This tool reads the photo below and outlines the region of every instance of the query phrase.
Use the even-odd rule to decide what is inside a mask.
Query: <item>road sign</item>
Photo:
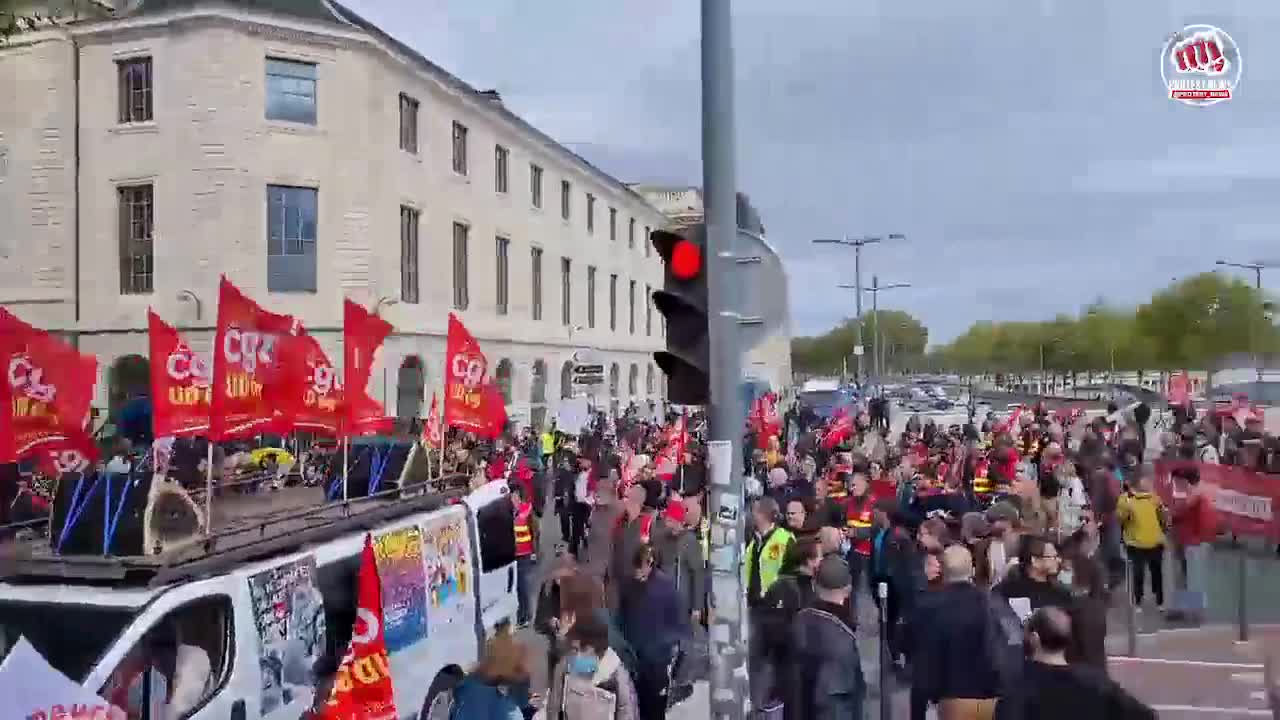
[[[603,385],[605,380],[605,370],[603,364],[578,364],[573,367],[571,381],[572,385],[590,386]]]
[[[854,348],[853,353],[856,356],[862,356],[864,353],[864,346],[860,345],[856,345]]]

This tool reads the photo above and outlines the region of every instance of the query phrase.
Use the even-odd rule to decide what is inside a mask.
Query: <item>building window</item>
[[[572,320],[571,311],[571,260],[568,258],[561,258],[561,280],[562,302],[562,324],[566,326],[570,325]]]
[[[561,209],[562,219],[569,220],[571,215],[571,183],[567,180],[561,180]]]
[[[543,252],[542,248],[535,247],[531,249],[532,289],[532,319],[536,321],[542,320],[543,310],[543,285],[542,280],[543,276],[542,269]]]
[[[628,226],[628,249],[632,251],[635,247],[636,237],[636,222],[635,218],[630,218]]]
[[[317,292],[317,238],[318,192],[313,188],[268,185],[267,189],[268,211],[268,292]]]
[[[468,249],[469,227],[462,223],[454,222],[453,228],[453,305],[455,309],[466,310],[469,304],[468,275]]]
[[[617,210],[614,208],[609,208],[609,235],[610,241],[617,241]]]
[[[415,304],[420,302],[419,273],[419,210],[406,206],[400,206],[401,285],[401,300],[406,303]]]
[[[419,101],[403,93],[399,95],[400,149],[416,154],[418,153],[418,121]]]
[[[508,192],[508,180],[509,150],[501,145],[495,145],[495,191],[504,194]]]
[[[496,298],[497,314],[502,315],[508,314],[509,304],[509,255],[510,239],[502,237],[495,237],[496,247]]]
[[[530,181],[531,203],[534,208],[542,208],[543,201],[542,194],[543,169],[539,166],[535,164],[530,164]]]
[[[118,189],[119,217],[120,285],[121,294],[148,294],[153,292],[154,259],[153,246],[153,185],[122,186]]]
[[[149,56],[124,60],[117,62],[119,103],[119,123],[131,123],[148,122],[153,120],[152,78],[152,60]]]
[[[629,333],[634,335],[636,331],[636,314],[635,310],[636,300],[636,290],[637,284],[635,280],[629,281]]]
[[[595,305],[596,283],[597,268],[594,266],[588,266],[587,273],[587,309],[588,327],[594,329],[596,321]]]
[[[315,125],[317,117],[317,68],[316,64],[267,57],[266,64],[266,119]]]
[[[645,226],[644,231],[643,243],[644,247],[644,257],[650,257],[652,251],[651,234],[651,230],[650,226]]]
[[[609,297],[610,331],[616,331],[617,327],[617,296],[618,274],[611,274],[609,285]]]
[[[586,193],[586,225],[588,233],[594,233],[594,214],[595,196],[590,193]]]
[[[653,307],[652,298],[652,287],[646,284],[645,289],[645,332],[646,336],[651,336],[652,330],[652,311]]]
[[[467,127],[456,121],[452,123],[452,167],[454,172],[461,175],[468,175],[467,154],[467,139],[468,131]]]

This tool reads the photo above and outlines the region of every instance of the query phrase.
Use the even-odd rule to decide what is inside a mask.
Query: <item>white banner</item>
[[[0,708],[6,708],[4,716],[33,720],[126,720],[127,715],[87,689],[72,681],[48,663],[44,657],[24,638],[20,638],[0,667]]]

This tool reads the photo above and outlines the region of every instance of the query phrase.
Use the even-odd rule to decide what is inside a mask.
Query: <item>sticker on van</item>
[[[414,526],[383,533],[374,539],[374,548],[382,589],[382,600],[384,615],[384,633],[388,653],[394,653],[427,637],[426,569],[424,563],[422,532],[419,527]]]
[[[312,555],[265,570],[248,578],[254,618],[261,648],[260,663],[262,676],[261,691],[261,709],[263,715],[291,702],[303,691],[314,695],[315,690],[313,668],[326,649],[326,627],[323,600],[317,585],[316,561]]]

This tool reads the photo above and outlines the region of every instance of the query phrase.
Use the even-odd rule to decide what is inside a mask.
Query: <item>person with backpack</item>
[[[994,626],[1001,602],[974,585],[974,564],[969,550],[961,545],[953,545],[943,551],[941,561],[942,587],[930,593],[929,602],[920,604],[912,619],[912,688],[925,701],[938,704],[939,717],[949,720],[991,720],[1002,683],[1001,670],[1008,649],[1000,642],[1002,629]]]
[[[552,670],[552,681],[545,714],[545,720],[640,720],[637,694],[633,680],[623,660],[609,645],[609,628],[596,616],[587,616],[574,625],[567,637],[569,652]]]

